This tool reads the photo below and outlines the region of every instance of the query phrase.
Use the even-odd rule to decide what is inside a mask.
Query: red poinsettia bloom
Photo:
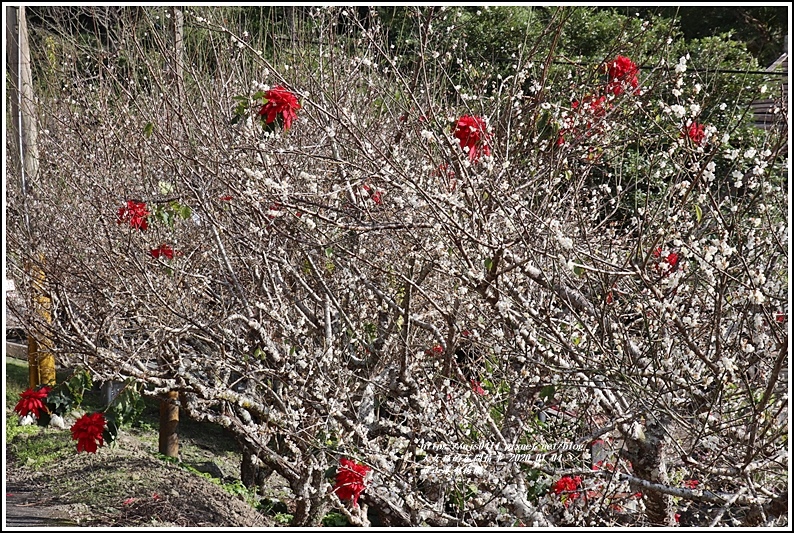
[[[609,80],[607,87],[607,92],[617,96],[622,94],[625,86],[630,86],[634,89],[638,88],[639,83],[637,75],[640,70],[635,63],[627,57],[618,55],[614,60],[608,63],[607,68]]]
[[[459,140],[461,148],[468,148],[468,154],[471,162],[476,162],[479,158],[480,149],[488,157],[491,153],[490,148],[487,143],[490,136],[487,132],[487,128],[484,118],[476,116],[464,115],[457,121],[454,133],[454,136]]]
[[[124,222],[129,222],[130,226],[143,231],[148,228],[148,224],[147,217],[151,214],[148,210],[146,204],[143,202],[137,202],[133,200],[128,200],[126,207],[121,207],[118,211],[117,224],[120,224]]]
[[[103,445],[103,434],[106,422],[104,416],[100,411],[95,413],[87,414],[76,420],[71,429],[72,435],[72,439],[77,441],[77,452],[85,451],[89,453],[96,453],[97,447]]]
[[[346,458],[341,458],[335,481],[334,490],[341,500],[352,500],[354,506],[358,506],[358,500],[361,494],[367,487],[366,476],[372,469],[365,465],[356,463],[356,462]]]
[[[155,258],[164,257],[169,260],[173,259],[175,253],[173,249],[169,245],[165,244],[162,244],[157,248],[150,250],[150,254]]]
[[[35,390],[32,387],[21,393],[19,401],[13,410],[23,417],[30,413],[38,419],[44,413],[48,411],[44,401],[52,388],[45,386]]]
[[[291,92],[282,86],[278,86],[266,92],[265,96],[267,103],[262,106],[258,114],[259,116],[263,116],[266,123],[269,124],[275,121],[279,115],[283,123],[283,130],[289,130],[293,120],[297,118],[296,111],[301,107],[295,95]]]
[[[686,130],[686,135],[690,140],[697,145],[701,145],[705,138],[705,129],[704,125],[696,122],[692,122]]]

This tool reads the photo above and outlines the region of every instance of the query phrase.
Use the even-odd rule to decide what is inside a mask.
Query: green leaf
[[[46,399],[46,402],[53,412],[62,416],[69,411],[70,411],[75,402],[67,387],[63,384],[50,391]]]
[[[540,398],[547,402],[551,400],[554,396],[556,392],[554,385],[549,385],[542,388],[539,395]]]
[[[576,276],[581,277],[585,274],[585,269],[577,265],[574,265],[573,271]]]
[[[695,204],[694,208],[697,222],[700,223],[702,219],[702,211],[699,205]]]
[[[164,196],[172,193],[173,191],[173,184],[170,183],[165,181],[159,181],[158,186],[160,194]]]
[[[181,218],[185,220],[189,219],[192,215],[192,210],[189,206],[182,204],[179,207],[178,213]]]
[[[152,122],[148,122],[144,127],[143,132],[146,137],[150,137],[152,135],[154,128],[154,126]]]
[[[157,206],[154,210],[154,216],[156,220],[169,227],[169,228],[173,228],[174,224],[174,215],[171,210],[161,206]]]
[[[105,413],[106,427],[103,433],[103,439],[105,444],[109,444],[113,442],[117,439],[120,423],[116,419],[113,413]]]
[[[324,249],[326,257],[330,258],[333,257],[333,247],[329,247]]]
[[[490,272],[492,268],[493,264],[493,263],[492,259],[488,258],[487,257],[484,261],[484,264],[487,271]]]

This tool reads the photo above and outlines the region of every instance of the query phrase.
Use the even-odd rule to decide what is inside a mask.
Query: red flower
[[[574,111],[582,115],[587,115],[598,118],[603,117],[607,111],[607,101],[605,96],[596,97],[590,94],[581,101],[576,100],[571,102],[571,106]],[[571,126],[571,121],[566,121],[568,127],[564,127],[560,130],[556,145],[560,146],[566,143],[565,135],[571,132],[575,133],[575,128]],[[593,127],[593,121],[588,118],[586,127],[589,129]]]
[[[785,322],[786,318],[786,314],[781,311],[777,311],[775,318],[777,322],[781,323]]]
[[[487,157],[491,154],[490,148],[487,143],[489,137],[486,124],[482,117],[464,115],[457,121],[454,136],[459,140],[461,148],[467,147],[470,161],[475,163],[479,158],[479,151],[481,148],[483,152]]]
[[[478,395],[484,395],[487,393],[486,392],[482,387],[480,382],[473,379],[470,379],[473,391]]]
[[[633,88],[637,88],[639,84],[637,76],[639,69],[635,63],[627,57],[619,55],[607,65],[608,75],[609,80],[606,91],[617,96],[622,94],[625,86],[629,85]]]
[[[426,355],[430,355],[430,356],[443,354],[444,350],[441,345],[435,345],[435,346],[425,351]]]
[[[696,489],[699,483],[700,482],[696,479],[692,479],[688,480],[684,480],[683,485],[687,488],[692,489]]]
[[[85,451],[89,453],[96,453],[98,445],[103,446],[103,434],[105,427],[105,420],[104,415],[100,412],[85,414],[74,423],[71,429],[72,435],[72,439],[77,441],[77,452]]]
[[[566,493],[567,497],[564,501],[566,508],[570,503],[571,501],[579,497],[579,493],[575,490],[580,487],[582,481],[580,476],[570,477],[572,476],[564,476],[552,484],[551,490],[558,495],[562,493]]]
[[[295,111],[301,108],[295,95],[291,92],[282,86],[278,86],[266,92],[265,97],[268,101],[261,108],[258,115],[264,117],[267,124],[273,123],[280,114],[283,123],[283,129],[286,130],[290,129],[292,121],[297,117]]]
[[[146,230],[148,226],[147,218],[150,214],[145,203],[132,200],[128,200],[126,207],[122,207],[118,209],[117,225],[128,221],[131,227],[141,230]]]
[[[693,121],[687,129],[686,132],[686,136],[690,138],[695,144],[700,145],[704,141],[705,137],[704,125]]]
[[[577,110],[581,104],[583,109],[579,112],[592,114],[596,116],[603,116],[606,112],[604,105],[606,102],[606,96],[601,96],[597,97],[590,95],[585,98],[581,103],[578,101],[573,101],[571,105],[573,110]]]
[[[23,417],[30,413],[38,419],[42,413],[49,412],[44,401],[52,388],[45,386],[36,390],[30,388],[21,393],[19,401],[13,410]]]
[[[369,192],[370,197],[376,205],[381,205],[382,201],[382,192],[380,191],[372,190],[374,189],[365,183],[362,187],[368,194]]]
[[[161,255],[169,260],[173,259],[175,253],[173,249],[169,245],[165,244],[162,244],[157,248],[150,250],[150,254],[155,258],[159,258]]]
[[[679,261],[679,254],[675,252],[668,252],[665,258],[662,255],[662,251],[661,247],[657,247],[653,253],[654,257],[661,258],[656,266],[656,270],[664,276],[669,275],[672,270],[676,267]],[[662,265],[666,263],[667,267]]]
[[[340,466],[337,471],[334,490],[341,500],[352,500],[354,506],[358,506],[358,500],[361,494],[366,488],[366,476],[372,469],[365,465],[356,463],[356,462],[346,458],[340,458]]]
[[[564,492],[571,492],[575,491],[580,486],[582,481],[580,476],[570,477],[572,476],[564,476],[552,484],[552,491],[556,494],[560,494]]]
[[[233,197],[232,195],[223,195],[225,196],[221,196],[220,199],[222,201],[230,201],[234,198]]]

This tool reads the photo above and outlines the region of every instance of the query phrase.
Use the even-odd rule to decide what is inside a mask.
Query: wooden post
[[[179,416],[178,397],[177,391],[169,391],[167,395],[166,399],[161,401],[160,406],[159,439],[159,452],[164,455],[170,457],[178,457],[179,448],[178,431]]]
[[[32,389],[41,384],[52,385],[56,383],[55,361],[53,353],[53,342],[44,335],[36,336],[28,334],[28,343],[29,384]],[[29,264],[28,272],[32,275],[33,310],[45,323],[49,324],[52,318],[50,313],[51,301],[44,288],[45,276],[40,264]],[[43,256],[39,255],[39,259],[43,260]]]
[[[164,400],[161,400],[160,407],[159,436],[159,453],[169,457],[178,457],[179,449],[178,429],[179,417],[178,391],[170,391]],[[171,67],[173,79],[175,83],[180,104],[183,99],[183,29],[184,19],[182,7],[171,7],[173,49],[174,57]]]

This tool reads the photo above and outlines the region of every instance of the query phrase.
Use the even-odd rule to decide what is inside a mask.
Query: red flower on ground
[[[705,137],[705,126],[702,124],[693,121],[685,131],[687,137],[692,140],[693,144],[700,145],[704,141]]]
[[[23,417],[30,413],[38,419],[42,413],[49,412],[44,401],[52,388],[45,386],[36,390],[30,388],[21,393],[19,401],[13,410]]]
[[[683,485],[687,488],[692,489],[696,489],[699,483],[700,482],[696,479],[692,479],[688,480],[684,480]]]
[[[458,119],[455,128],[454,135],[459,141],[461,148],[468,148],[468,153],[470,161],[475,163],[479,158],[480,149],[488,157],[491,153],[490,148],[487,143],[490,136],[487,132],[487,128],[484,118],[476,116],[464,115]]]
[[[150,254],[155,258],[164,257],[169,260],[173,259],[175,253],[173,249],[169,245],[165,244],[162,244],[157,248],[150,250]]]
[[[341,458],[335,481],[334,490],[341,500],[352,500],[354,506],[358,506],[358,499],[367,486],[366,479],[367,474],[371,471],[370,467],[356,462],[346,458]]]
[[[484,395],[487,393],[486,392],[482,387],[480,382],[473,379],[470,379],[473,391],[478,395]]]
[[[218,198],[222,201],[228,201],[226,202],[233,200],[233,196],[231,195],[225,195]]]
[[[781,311],[777,311],[775,318],[777,322],[781,323],[785,322],[786,318],[786,314]]]
[[[640,70],[635,63],[627,57],[619,55],[612,61],[607,64],[608,78],[607,92],[618,96],[623,93],[624,87],[629,86],[634,89],[638,88],[639,83],[637,75]]]
[[[71,429],[72,435],[72,439],[77,441],[77,452],[85,451],[89,453],[96,453],[97,447],[103,445],[103,434],[106,422],[104,416],[100,411],[95,413],[87,414],[76,420]]]
[[[259,116],[263,116],[267,124],[273,123],[280,115],[284,130],[289,130],[293,120],[297,118],[296,111],[301,107],[295,95],[291,92],[282,86],[278,86],[264,93],[267,101],[261,108],[258,113]]]
[[[117,224],[129,222],[130,226],[143,231],[148,228],[148,224],[147,217],[151,214],[144,202],[137,202],[133,200],[128,200],[126,207],[122,207],[118,209]]]

